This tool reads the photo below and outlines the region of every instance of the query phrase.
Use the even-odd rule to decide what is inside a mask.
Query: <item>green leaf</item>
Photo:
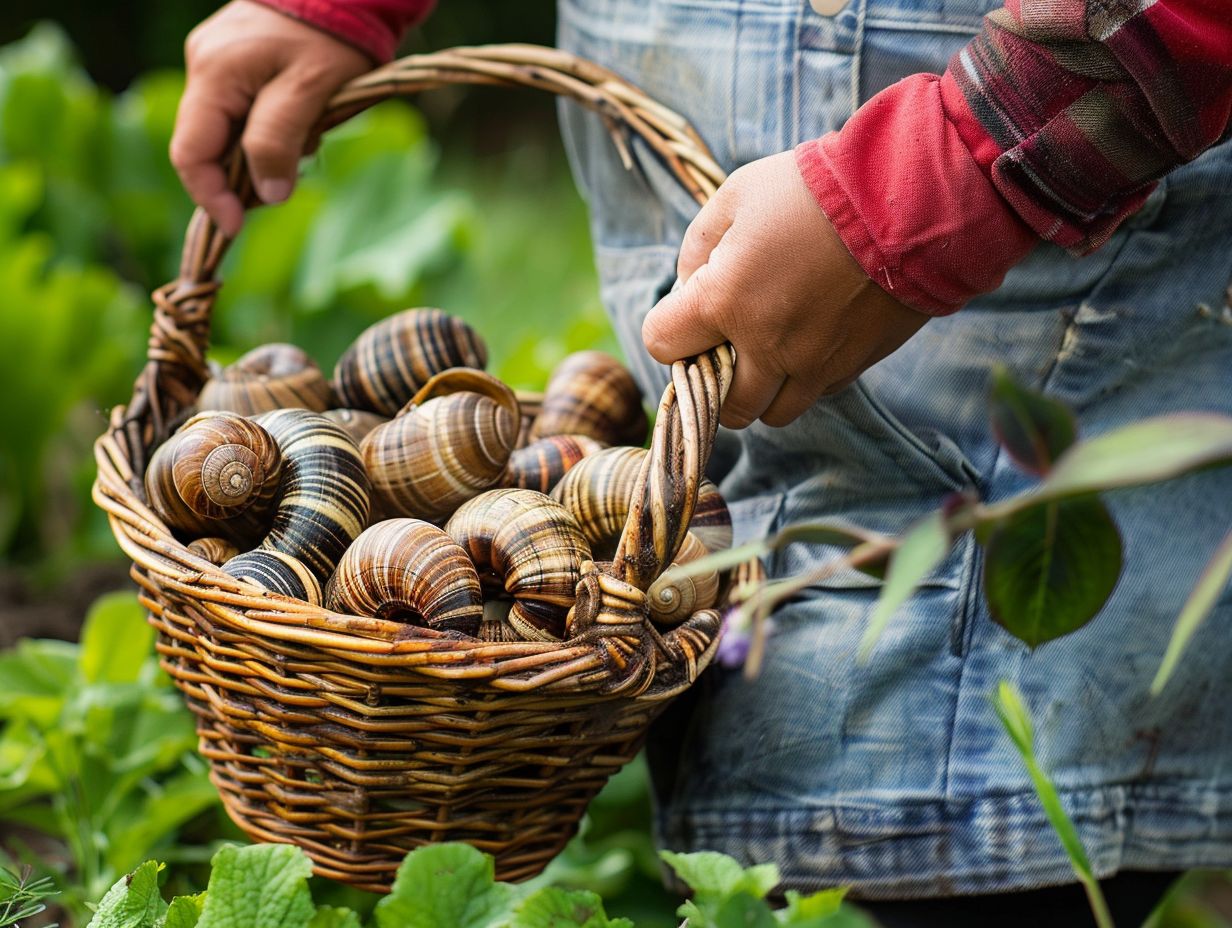
[[[718,909],[713,920],[714,928],[774,928],[778,923],[768,905],[761,899],[744,892],[740,892],[724,901]]]
[[[1031,648],[1079,629],[1100,611],[1115,587],[1122,568],[1122,546],[1119,531],[1111,514],[1099,498],[1079,498],[1024,509],[1003,521],[992,530],[986,545],[983,574],[985,591],[992,618]]]
[[[107,594],[96,600],[87,614],[81,633],[81,668],[84,679],[91,683],[135,683],[139,678],[143,667],[152,650],[155,634],[154,630],[145,620],[145,615],[134,594],[126,591]]]
[[[328,906],[319,906],[309,924],[309,928],[361,928],[361,923],[358,915],[353,910],[345,908]]]
[[[158,889],[158,874],[162,866],[157,861],[147,861],[131,873],[117,881],[100,902],[87,928],[153,928],[156,922],[168,909]]]
[[[306,928],[316,911],[306,882],[312,871],[311,862],[300,848],[282,844],[259,844],[241,847],[230,845],[220,848],[212,859],[212,870],[198,928]]]
[[[1151,693],[1156,696],[1162,691],[1175,668],[1183,651],[1199,627],[1210,614],[1232,575],[1232,533],[1228,533],[1206,566],[1178,616],[1161,665],[1151,685]]]
[[[623,918],[609,919],[605,912],[602,900],[596,893],[584,890],[572,891],[551,887],[546,887],[533,893],[517,906],[508,928],[633,928],[633,923]]]
[[[847,892],[847,888],[834,888],[805,895],[789,890],[785,895],[787,906],[780,914],[780,921],[786,924],[801,924],[811,919],[818,919],[830,916],[839,911],[843,900]]]
[[[1040,767],[1034,752],[1032,722],[1021,695],[1012,683],[1002,680],[993,698],[994,707],[1004,727],[1020,753],[1047,818],[1060,841],[1080,882],[1084,885],[1099,928],[1114,928],[1107,906],[1076,828],[1064,809],[1054,786]]]
[[[508,884],[495,882],[493,858],[465,844],[451,843],[425,846],[409,853],[399,868],[390,894],[376,905],[375,914],[377,928],[434,928],[447,925],[453,928],[483,928],[508,915],[514,898],[513,889]]]
[[[1022,468],[1037,474],[1046,474],[1060,455],[1074,443],[1077,435],[1076,423],[1072,412],[1061,402],[1019,385],[1005,366],[999,365],[994,369],[990,403],[990,413],[993,431],[1001,445]]]
[[[176,897],[172,899],[165,916],[158,928],[196,928],[204,906],[206,894],[202,892],[194,895]]]
[[[867,662],[872,650],[894,612],[910,598],[919,586],[945,559],[951,547],[952,540],[941,513],[934,513],[914,525],[905,535],[890,560],[884,585],[859,646],[857,660],[861,663]]]
[[[744,869],[736,860],[725,854],[712,852],[679,853],[665,850],[660,852],[660,857],[669,865],[679,878],[693,890],[697,898],[726,898],[740,892],[745,892],[759,899],[768,894],[781,879],[775,864],[763,864]]]

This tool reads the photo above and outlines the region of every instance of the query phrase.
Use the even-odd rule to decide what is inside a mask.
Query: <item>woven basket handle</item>
[[[610,71],[563,51],[524,44],[455,49],[397,60],[349,83],[334,96],[321,120],[320,129],[331,127],[385,99],[453,83],[537,88],[575,100],[602,116],[627,167],[634,167],[625,133],[634,132],[658,155],[684,188],[700,203],[704,203],[725,177],[689,123]],[[699,481],[708,459],[717,425],[718,409],[731,380],[732,352],[726,345],[672,367],[672,382],[663,395],[652,443],[613,570],[624,581],[644,591],[670,561],[683,538],[694,509]],[[178,278],[152,293],[155,309],[146,364],[135,384],[132,402],[114,413],[110,430],[133,466],[128,479],[139,497],[144,498],[142,479],[149,452],[163,440],[209,376],[206,360],[211,312],[220,283],[216,273],[230,241],[200,208],[188,226]],[[248,207],[257,204],[242,154],[237,147],[228,160],[229,183]]]

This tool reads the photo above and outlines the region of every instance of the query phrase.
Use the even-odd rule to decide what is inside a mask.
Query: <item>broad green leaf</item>
[[[1210,614],[1232,575],[1232,533],[1228,533],[1204,569],[1197,583],[1191,592],[1178,617],[1161,665],[1151,685],[1152,695],[1159,695],[1175,668],[1183,651],[1201,624]]]
[[[145,620],[145,614],[132,592],[117,592],[102,596],[92,605],[86,617],[81,634],[81,669],[84,679],[91,683],[136,683],[147,658],[151,655],[155,635],[154,630]]]
[[[409,853],[399,868],[390,894],[376,905],[375,917],[378,928],[431,928],[448,925],[452,928],[486,928],[509,914],[515,893],[509,884],[495,882],[493,858],[465,844],[451,843],[425,846]]]
[[[859,646],[857,660],[861,663],[867,662],[872,650],[894,612],[910,598],[922,582],[944,561],[953,543],[941,513],[934,513],[914,525],[902,539],[890,560],[882,590]]]
[[[161,866],[158,862],[148,860],[131,873],[117,881],[100,902],[87,928],[152,928],[167,910],[167,906],[159,893],[158,876]]]
[[[745,892],[739,892],[725,900],[717,909],[712,924],[717,928],[774,928],[779,924],[765,901]]]
[[[679,853],[665,850],[660,852],[660,857],[669,865],[679,878],[693,890],[697,898],[723,899],[740,892],[745,892],[759,899],[768,894],[779,881],[780,877],[777,867],[773,864],[761,864],[746,869],[730,856],[716,852]]]
[[[306,928],[316,911],[306,882],[312,871],[311,861],[299,848],[283,844],[259,844],[240,847],[230,845],[222,847],[212,858],[212,870],[198,928]]]
[[[1016,382],[1006,367],[1000,365],[994,370],[990,402],[990,413],[993,431],[1000,443],[1020,466],[1034,474],[1046,474],[1060,455],[1074,443],[1077,435],[1076,423],[1072,412],[1062,403],[1043,394],[1026,388]]]
[[[603,901],[596,893],[584,890],[572,891],[547,886],[533,893],[518,905],[509,923],[509,928],[634,928],[633,923],[623,918],[609,919],[605,912]]]
[[[309,928],[361,928],[361,923],[358,914],[346,908],[327,906],[319,906],[309,924]]]
[[[843,900],[847,892],[847,888],[836,888],[803,895],[795,891],[787,891],[785,895],[787,907],[779,913],[779,920],[784,923],[794,925],[803,923],[807,920],[827,917],[839,911]]]
[[[986,545],[983,573],[984,588],[992,617],[1012,634],[1032,647],[1078,630],[1100,611],[1115,587],[1122,568],[1122,547],[1120,534],[1109,510],[1094,496],[1035,506],[1014,514],[993,529]]]
[[[1103,896],[1076,828],[1062,805],[1057,791],[1040,766],[1034,752],[1033,728],[1029,714],[1021,695],[1012,683],[1002,680],[993,698],[994,707],[1004,727],[1020,753],[1047,818],[1063,847],[1079,880],[1084,885],[1099,928],[1114,928]]]
[[[29,719],[40,729],[47,729],[55,723],[77,684],[77,646],[66,642],[28,639],[18,642],[16,647],[0,653],[0,720],[15,718]]]
[[[158,928],[196,928],[204,906],[206,894],[202,892],[194,895],[176,897],[172,899],[165,916]]]

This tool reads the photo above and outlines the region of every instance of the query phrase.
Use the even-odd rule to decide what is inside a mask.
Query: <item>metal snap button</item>
[[[810,0],[810,7],[817,13],[824,16],[834,16],[847,6],[850,0]]]

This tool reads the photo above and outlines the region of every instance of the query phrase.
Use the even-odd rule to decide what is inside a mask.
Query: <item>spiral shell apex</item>
[[[640,445],[645,441],[648,425],[640,391],[628,370],[616,359],[600,351],[584,351],[567,356],[555,369],[544,391],[541,409],[530,430],[531,440],[549,435],[564,434],[582,434],[610,445]]]
[[[192,417],[154,453],[145,475],[146,496],[152,509],[172,528],[193,535],[219,535],[241,545],[256,539],[267,526],[282,474],[282,456],[274,439],[263,427],[237,414],[208,412]]]
[[[542,493],[521,489],[491,490],[461,505],[446,525],[445,531],[464,549],[483,576],[487,576],[515,600],[506,620],[519,637],[528,640],[558,640],[563,636],[566,616],[574,600],[582,562],[590,559],[590,548],[573,518],[563,507]]]
[[[712,607],[717,601],[720,583],[718,571],[710,571],[698,576],[683,576],[672,568],[692,562],[709,553],[707,547],[691,530],[681,545],[670,568],[666,571],[649,587],[646,597],[652,619],[660,624],[671,625],[679,624],[698,611]]]
[[[275,343],[257,347],[223,369],[203,386],[198,399],[198,408],[202,410],[226,410],[249,416],[284,408],[297,408],[320,412],[333,406],[333,391],[318,366],[302,349],[290,344]]]
[[[485,368],[487,360],[487,349],[481,337],[465,322],[438,309],[420,308],[404,310],[366,329],[338,360],[334,373],[334,385],[341,405],[375,412],[388,417],[394,416],[434,374],[453,367]]]
[[[460,546],[438,527],[418,519],[391,519],[367,528],[346,551],[326,589],[326,603],[330,610],[422,625],[441,631],[456,630],[473,636],[478,630],[483,613],[482,591],[476,569]]]

